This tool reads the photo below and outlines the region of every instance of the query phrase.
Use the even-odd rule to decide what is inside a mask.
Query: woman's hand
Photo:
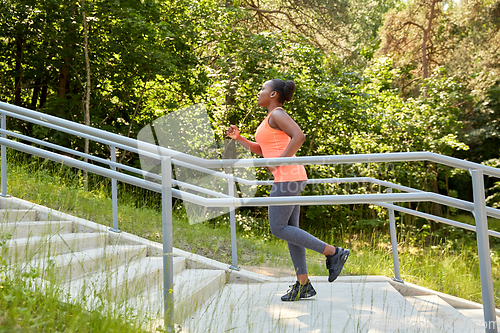
[[[251,151],[253,153],[258,155],[263,156],[263,154],[261,148],[258,143],[254,142],[248,140],[242,136],[240,134],[238,127],[234,125],[230,125],[230,126],[227,130],[226,134],[232,139],[236,140],[241,144],[247,149]]]
[[[274,171],[275,171],[280,167],[278,166],[267,166],[269,167],[265,167],[265,169],[272,173],[274,173]]]
[[[228,129],[226,134],[232,139],[236,140],[238,139],[240,135],[238,127],[234,125],[230,125],[230,127]]]

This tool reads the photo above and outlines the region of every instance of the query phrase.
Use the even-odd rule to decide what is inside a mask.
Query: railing
[[[497,332],[489,241],[488,236],[500,237],[500,232],[488,230],[487,216],[500,218],[500,210],[485,206],[483,174],[500,178],[500,169],[490,167],[429,152],[417,152],[285,158],[226,160],[207,160],[181,153],[168,149],[23,108],[0,102],[0,128],[2,196],[7,196],[7,174],[6,151],[7,147],[74,167],[112,179],[113,227],[109,230],[119,233],[116,180],[157,192],[162,193],[162,214],[164,273],[164,304],[165,324],[167,331],[173,331],[172,219],[172,196],[207,207],[230,207],[232,258],[231,269],[238,269],[236,246],[236,234],[234,208],[248,206],[295,205],[374,204],[388,209],[393,256],[395,280],[402,283],[399,266],[394,210],[462,228],[476,232],[479,258],[484,317],[486,325],[486,332]],[[262,198],[236,198],[234,190],[234,182],[250,185],[271,185],[273,181],[252,181],[208,169],[225,167],[240,168],[299,164],[308,165],[353,163],[396,162],[404,161],[430,161],[461,169],[469,170],[472,176],[474,203],[433,193],[426,192],[396,184],[367,177],[349,178],[310,179],[307,184],[360,182],[376,184],[387,188],[385,194],[328,195]],[[110,161],[7,130],[6,117],[11,117],[98,142],[109,146],[111,153]],[[228,180],[229,194],[221,193],[178,181],[172,178],[172,164],[203,172]],[[398,206],[394,202],[419,202],[421,201],[433,202],[472,212],[476,221],[476,227],[441,217]],[[116,162],[116,149],[121,149],[161,160],[161,174],[147,174],[151,178],[159,180],[161,184],[142,179],[143,171]],[[73,158],[8,139],[6,135],[107,165],[109,169],[81,161]],[[216,198],[206,198],[173,188],[175,185],[210,195]],[[117,168],[142,176],[137,177],[118,172]],[[406,193],[392,193],[393,189]]]

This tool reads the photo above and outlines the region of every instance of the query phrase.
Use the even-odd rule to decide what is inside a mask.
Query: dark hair
[[[280,103],[284,103],[286,101],[290,101],[292,98],[295,92],[296,88],[294,81],[290,80],[285,81],[280,79],[272,79],[271,82],[271,86],[273,91],[276,91],[279,95],[278,100]]]

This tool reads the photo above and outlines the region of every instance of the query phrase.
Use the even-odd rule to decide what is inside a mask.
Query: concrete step
[[[7,234],[11,235],[11,238],[24,238],[34,236],[73,233],[73,223],[69,221],[36,221],[34,222],[16,222],[0,223],[0,234]]]
[[[461,308],[457,308],[456,310],[473,322],[477,325],[483,327],[482,332],[484,332],[484,328],[488,326],[487,325],[484,320],[484,313],[482,307],[481,309]],[[496,317],[497,323],[500,322],[500,317],[497,315]]]
[[[175,322],[180,322],[190,314],[197,310],[215,293],[221,289],[226,282],[226,272],[221,270],[197,269],[186,269],[174,275],[174,284],[173,288],[174,298],[174,318]],[[140,313],[145,313],[153,318],[162,318],[164,309],[163,301],[164,297],[163,283],[154,286],[151,290],[147,290],[140,295],[127,302],[127,306],[135,309]]]
[[[37,213],[35,210],[19,209],[0,209],[0,222],[4,223],[5,222],[21,222],[36,221],[37,219]]]
[[[116,268],[120,265],[125,265],[129,263],[133,260],[137,260],[146,257],[147,249],[146,245],[108,245],[104,247],[92,248],[77,252],[72,252],[48,258],[38,259],[33,260],[26,264],[22,264],[22,269],[28,271],[32,269],[37,269],[42,273],[41,278],[52,277],[56,276],[63,281],[66,280],[76,279],[85,275],[93,274],[100,270],[105,271]]]
[[[288,289],[290,283],[283,282],[255,284],[227,284],[222,291],[216,294],[201,308],[182,322],[183,332],[257,332],[261,333],[274,332],[367,332],[371,333],[388,332],[441,332],[409,303],[404,297],[387,282],[341,282],[342,280],[331,283],[326,282],[326,276],[319,279],[312,277],[312,283],[317,292],[316,296],[296,302],[282,302],[280,298]]]
[[[100,305],[102,300],[107,300],[115,302],[122,302],[127,299],[135,297],[152,286],[160,284],[163,272],[163,257],[145,257],[106,271],[101,271],[91,276],[87,276],[76,279],[66,283],[63,287],[70,294],[72,298],[78,298],[82,300],[86,300],[86,306],[90,308]],[[174,257],[174,274],[183,270],[186,266],[186,258]]]
[[[64,234],[45,236],[47,237],[39,236],[11,239],[5,242],[5,249],[4,258],[11,264],[21,261],[30,261],[36,258],[47,258],[70,252],[77,252],[86,249],[100,247],[104,246],[108,235],[101,233],[72,233],[70,234]]]
[[[406,296],[405,298],[423,315],[441,332],[451,332],[449,333],[460,331],[474,333],[484,333],[484,328],[476,324],[476,323],[465,316],[437,295],[423,295],[421,296]]]

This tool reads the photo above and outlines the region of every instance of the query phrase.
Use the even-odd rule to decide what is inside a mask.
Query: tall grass
[[[89,311],[82,300],[69,300],[60,287],[64,282],[58,274],[48,271],[43,272],[44,281],[40,280],[41,272],[37,269],[26,270],[20,262],[15,265],[8,266],[5,244],[10,235],[3,233],[0,237],[0,246],[2,250],[0,254],[0,332],[88,332],[103,333],[111,332],[122,333],[142,332],[145,324],[144,318],[139,318],[129,310],[121,311],[108,306],[102,306]]]
[[[26,286],[25,279],[4,279],[0,284],[1,291],[0,296],[0,332],[104,332],[111,332],[122,333],[143,331],[137,324],[141,320],[106,311],[88,311],[81,305],[77,303],[62,303],[63,296],[56,290],[45,289],[41,290],[37,289],[33,290]]]

